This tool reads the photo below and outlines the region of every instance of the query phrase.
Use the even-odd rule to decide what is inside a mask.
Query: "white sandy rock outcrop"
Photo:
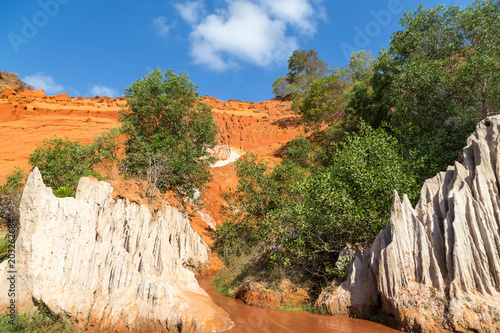
[[[356,268],[342,285],[325,291],[315,303],[335,314],[353,314],[369,316],[370,310],[382,306],[383,311],[395,316],[401,324],[402,328],[418,332],[440,332],[445,330],[454,331],[500,332],[500,198],[499,194],[500,168],[500,116],[493,116],[480,122],[474,134],[469,137],[464,153],[464,163],[458,163],[425,182],[417,205],[414,210],[405,194],[402,201],[395,191],[390,223],[387,228],[379,233],[368,256],[357,257],[354,262]],[[378,297],[373,297],[374,290]]]
[[[216,332],[232,326],[228,315],[213,303],[209,296],[198,285],[193,273],[182,267],[183,263],[193,264],[206,262],[208,258],[207,249],[200,237],[190,226],[187,217],[173,207],[167,206],[156,213],[154,219],[148,208],[125,199],[112,199],[113,187],[108,183],[89,178],[81,178],[75,198],[57,198],[52,194],[52,190],[44,185],[39,171],[35,168],[29,177],[22,197],[20,231],[16,244],[16,303],[18,311],[30,311],[33,307],[33,300],[43,302],[52,313],[70,319],[80,327],[91,331],[177,332]],[[7,261],[0,264],[0,276],[7,276]],[[3,277],[0,283],[1,290],[7,290],[6,282]],[[0,306],[6,305],[10,301],[2,296]]]

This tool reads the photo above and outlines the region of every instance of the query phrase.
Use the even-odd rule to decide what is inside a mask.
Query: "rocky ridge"
[[[326,308],[330,313],[338,315],[353,315],[367,317],[381,305],[384,312],[395,316],[403,329],[418,332],[465,331],[500,332],[500,198],[499,194],[500,166],[500,116],[487,118],[478,124],[475,133],[469,137],[464,153],[464,163],[458,163],[425,182],[418,203],[414,209],[405,194],[402,200],[395,191],[390,222],[387,228],[379,233],[370,249],[358,252],[357,256],[350,263],[348,279],[340,285],[333,286],[323,292],[316,303],[318,307]]]
[[[112,195],[114,190],[111,184],[90,178],[81,178],[75,198],[57,198],[52,194],[52,190],[44,185],[39,171],[36,167],[29,177],[22,196],[20,231],[16,244],[16,307],[19,312],[32,311],[35,302],[42,302],[54,314],[70,319],[81,329],[102,332],[116,331],[153,332],[215,332],[229,328],[232,324],[227,314],[213,303],[208,294],[199,287],[192,272],[182,266],[187,264],[195,266],[208,260],[208,250],[198,234],[191,228],[186,215],[167,205],[162,209],[153,213],[144,205],[140,205],[125,198],[114,199]],[[0,276],[7,276],[9,262],[5,261],[0,265]],[[3,278],[0,284],[2,290],[8,290],[7,280]],[[6,307],[10,300],[4,297],[0,301],[0,306]]]

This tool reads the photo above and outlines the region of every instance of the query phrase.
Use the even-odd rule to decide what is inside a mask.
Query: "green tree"
[[[279,225],[280,234],[276,239],[278,247],[283,249],[280,259],[290,263],[294,260],[300,262],[311,270],[326,273],[328,267],[322,264],[332,262],[347,243],[372,242],[380,230],[384,228],[389,219],[394,189],[407,194],[414,203],[419,193],[415,177],[409,172],[411,165],[400,157],[398,141],[389,135],[382,129],[375,130],[362,121],[358,132],[348,133],[343,140],[333,147],[334,152],[329,167],[316,173],[293,186],[291,191],[302,200],[295,200],[291,205],[271,214],[272,223]]]
[[[363,50],[353,53],[351,56],[349,65],[331,70],[329,75],[320,77],[314,80],[310,85],[309,89],[298,99],[294,99],[294,105],[301,117],[309,127],[316,128],[325,123],[332,124],[343,122],[347,120],[347,116],[346,109],[350,103],[352,108],[354,100],[358,101],[360,93],[367,93],[368,83],[373,74],[373,68],[374,60],[370,52]],[[354,94],[350,91],[355,89]]]
[[[96,157],[94,160],[94,168],[101,174],[104,179],[114,181],[118,176],[124,172],[125,168],[123,161],[123,157],[121,153],[122,144],[121,143],[120,136],[122,133],[121,128],[116,127],[101,133],[88,147],[89,153]]]
[[[269,271],[284,269],[293,275],[292,280],[302,279],[321,284],[336,275],[333,269],[339,253],[348,244],[372,242],[380,230],[385,227],[389,219],[394,189],[407,195],[414,203],[419,194],[419,188],[412,170],[417,160],[406,161],[401,158],[398,141],[382,129],[374,129],[361,120],[358,132],[348,133],[341,142],[335,143],[327,149],[316,146],[304,138],[295,139],[281,163],[272,170],[257,161],[254,155],[246,155],[237,163],[238,185],[235,192],[228,196],[232,211],[231,220],[216,230],[216,246],[226,263],[231,264],[236,256],[248,254],[257,249],[264,253],[258,264],[267,263],[262,267]],[[320,165],[326,150],[329,155],[329,166]]]
[[[125,149],[128,172],[134,176],[143,176],[147,178],[150,184],[151,196],[156,188],[163,190],[172,190],[193,196],[197,188],[202,189],[211,177],[207,169],[212,160],[207,150],[215,145],[217,130],[210,108],[202,102],[197,91],[197,86],[191,82],[187,73],[176,74],[173,70],[169,69],[163,72],[157,68],[140,80],[136,81],[126,90],[128,109],[122,111],[120,117],[124,133],[126,136]]]
[[[74,196],[80,177],[93,176],[99,179],[107,179],[112,180],[111,175],[104,166],[115,165],[117,162],[117,153],[121,144],[117,141],[119,134],[119,129],[113,129],[109,131],[102,133],[94,142],[87,145],[81,144],[78,140],[72,141],[67,138],[63,139],[55,137],[44,140],[42,145],[36,148],[29,158],[29,162],[32,167],[38,167],[42,175],[45,184],[53,189],[55,195],[61,197],[70,196]],[[102,170],[103,174],[99,173],[98,169]]]
[[[276,79],[273,83],[273,92],[276,96],[285,97],[291,94],[300,94],[306,92],[310,87],[313,81],[326,75],[328,71],[328,67],[327,63],[320,59],[317,53],[313,48],[309,50],[295,50],[288,60],[288,71],[285,77],[281,76]]]
[[[28,175],[24,170],[19,167],[14,167],[16,168],[12,169],[6,177],[6,181],[4,184],[0,186],[0,191],[9,190],[21,190],[24,186],[24,184],[28,176]]]
[[[383,119],[391,119],[391,126],[404,148],[402,152],[407,155],[412,151],[427,157],[427,164],[422,173],[422,180],[433,175],[447,165],[460,158],[466,138],[474,129],[475,123],[481,119],[497,112],[500,105],[500,17],[500,2],[496,0],[476,1],[465,9],[455,6],[426,9],[421,5],[414,13],[406,12],[400,21],[402,28],[392,36],[390,49],[380,52],[372,81],[373,93],[371,100],[358,107],[363,113],[374,114]]]
[[[230,219],[216,230],[216,249],[226,263],[230,264],[236,257],[248,253],[258,244],[263,242],[267,244],[276,234],[276,230],[271,226],[267,224],[269,215],[280,208],[289,206],[293,201],[299,199],[290,192],[291,185],[304,179],[309,171],[310,163],[314,158],[313,148],[303,138],[299,138],[296,142],[292,143],[291,155],[286,154],[285,159],[272,170],[267,165],[258,160],[256,155],[248,153],[243,156],[235,163],[238,179],[238,184],[235,191],[224,195],[229,207],[225,211]]]
[[[91,176],[99,177],[99,173],[93,170],[95,163],[95,156],[89,152],[86,146],[77,141],[72,141],[67,138],[63,139],[55,137],[44,140],[42,145],[36,148],[29,158],[29,162],[32,167],[38,167],[46,185],[52,188],[56,191],[63,187],[68,187],[73,189],[73,195],[81,177]]]

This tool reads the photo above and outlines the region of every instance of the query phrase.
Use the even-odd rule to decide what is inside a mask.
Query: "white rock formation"
[[[154,219],[147,207],[122,199],[115,200],[111,196],[114,188],[108,183],[89,178],[81,178],[75,198],[57,198],[52,194],[52,190],[44,185],[39,171],[36,167],[28,179],[21,202],[21,224],[19,236],[16,242],[17,279],[16,284],[16,304],[18,312],[29,311],[33,306],[33,300],[42,302],[55,314],[70,319],[81,327],[92,331],[177,332],[213,332],[228,328],[232,325],[227,314],[213,303],[209,296],[198,286],[193,273],[182,267],[183,263],[195,264],[208,261],[207,249],[200,237],[190,226],[187,217],[174,208],[168,206],[157,212]],[[0,277],[7,274],[7,261],[0,264]],[[1,290],[8,290],[3,277],[0,283]],[[1,297],[0,306],[5,306],[9,300]]]
[[[225,166],[235,162],[240,158],[243,153],[239,150],[235,148],[228,146],[221,146],[224,147],[223,154],[218,154],[224,157],[224,159],[220,159],[209,167],[213,168],[216,168]]]
[[[329,309],[330,313],[370,315],[368,309],[376,308],[380,301],[383,310],[395,316],[404,329],[426,332],[455,331],[500,332],[500,152],[500,116],[487,118],[478,124],[475,133],[469,137],[462,164],[458,163],[425,182],[418,205],[413,209],[407,197],[403,196],[402,202],[395,191],[390,223],[387,228],[379,233],[371,249],[371,255],[355,259],[356,268],[341,286],[323,293],[317,301],[317,305]],[[374,290],[380,297],[372,297]],[[373,283],[369,277],[373,276]]]

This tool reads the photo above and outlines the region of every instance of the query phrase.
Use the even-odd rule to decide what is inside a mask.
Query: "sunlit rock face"
[[[465,149],[463,163],[458,163],[425,182],[417,205],[414,209],[405,195],[402,201],[395,191],[390,223],[387,228],[379,233],[368,255],[355,258],[353,271],[342,285],[324,292],[317,301],[317,305],[328,309],[331,313],[346,314],[356,313],[368,316],[369,312],[381,305],[384,311],[393,315],[398,319],[404,329],[426,332],[436,332],[445,330],[458,331],[500,332],[500,201],[499,190],[500,168],[499,148],[500,117],[494,115],[479,123],[475,132],[469,138]],[[379,297],[374,297],[371,291],[376,291]],[[360,287],[359,280],[364,282]]]
[[[44,185],[39,170],[35,169],[28,179],[21,202],[21,224],[19,236],[16,242],[16,308],[21,312],[33,310],[33,302],[43,302],[51,312],[77,323],[79,328],[103,332],[214,332],[229,328],[232,324],[227,314],[213,303],[209,296],[198,285],[192,272],[183,268],[183,264],[194,265],[208,261],[208,250],[198,234],[193,231],[186,216],[174,208],[167,205],[152,214],[147,206],[138,204],[127,199],[113,199],[113,185],[90,178],[81,178],[75,198],[57,198],[52,194],[52,190]],[[3,262],[0,267],[2,277],[8,272],[7,262]],[[2,296],[0,307],[6,305],[9,300]],[[2,290],[7,290],[6,282],[2,280]]]

